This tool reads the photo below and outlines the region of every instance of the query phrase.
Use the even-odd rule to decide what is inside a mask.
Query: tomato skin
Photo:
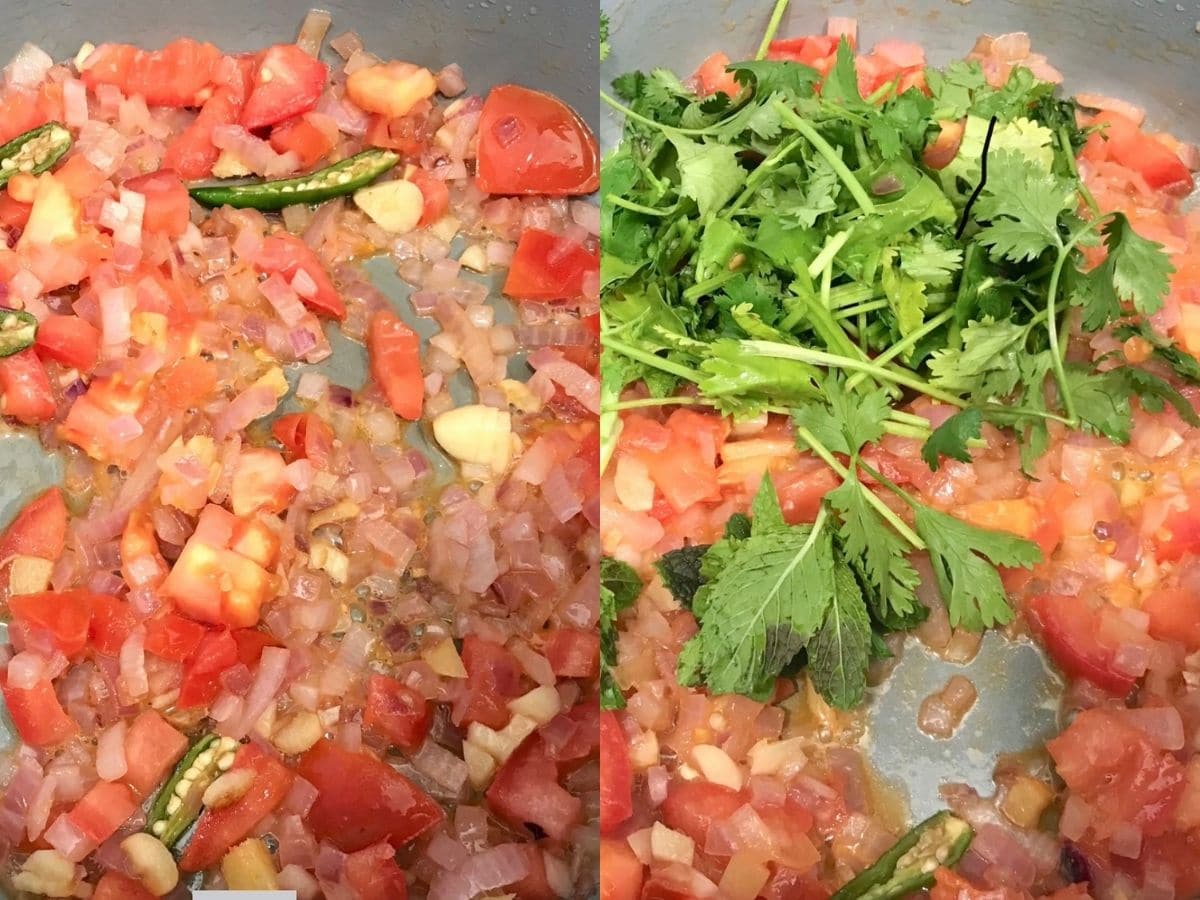
[[[278,153],[294,152],[299,158],[302,168],[307,169],[313,167],[328,155],[336,143],[336,124],[331,130],[322,127],[324,117],[309,113],[285,121],[273,127],[269,138],[272,148]]]
[[[382,389],[389,405],[396,414],[409,421],[415,421],[421,418],[424,395],[424,378],[420,365],[420,338],[390,310],[380,310],[371,318],[368,335],[368,346],[371,374]]]
[[[6,676],[1,688],[6,708],[23,743],[36,747],[47,747],[59,744],[76,734],[80,727],[63,709],[49,679],[43,679],[29,689],[8,686]]]
[[[732,73],[726,71],[731,61],[728,55],[723,52],[715,52],[705,59],[695,73],[695,78],[698,83],[699,91],[702,95],[707,96],[717,93],[723,93],[732,98],[737,97],[741,89]]]
[[[599,635],[593,632],[570,628],[553,629],[548,633],[544,652],[555,674],[560,677],[581,678],[595,678],[599,672],[600,644]]]
[[[14,417],[24,424],[37,424],[51,420],[54,416],[55,406],[51,385],[44,366],[32,349],[26,349],[0,360],[0,391],[3,395],[3,410],[5,414]]]
[[[393,745],[412,751],[418,750],[424,741],[432,723],[432,706],[421,694],[393,678],[373,673],[368,682],[367,702],[363,722],[364,726],[375,730],[387,738]]]
[[[313,413],[295,413],[282,416],[272,424],[272,434],[284,447],[293,459],[307,459],[320,469],[327,469],[331,456],[334,436],[332,429],[326,421]]]
[[[34,346],[37,355],[44,360],[49,359],[87,374],[94,368],[99,356],[101,337],[100,331],[88,322],[76,316],[52,314],[40,323]]]
[[[145,651],[166,660],[183,663],[191,659],[196,653],[209,632],[204,626],[176,613],[169,612],[164,615],[146,621]]]
[[[190,222],[190,199],[186,187],[178,174],[168,169],[160,170],[133,178],[124,183],[124,187],[143,195],[145,199],[145,208],[143,216],[143,227],[146,231],[161,233],[171,237],[182,235]]]
[[[199,643],[193,658],[184,668],[179,697],[175,703],[181,709],[207,705],[220,693],[220,674],[238,662],[238,647],[229,630],[209,630]]]
[[[464,728],[474,721],[498,730],[507,724],[511,715],[506,703],[524,692],[523,670],[513,654],[501,645],[469,634],[463,640],[461,657],[468,674],[462,692],[454,703],[452,718],[455,724]]]
[[[725,787],[707,782],[675,780],[671,784],[661,808],[662,821],[669,827],[690,836],[701,847],[706,841],[710,824],[713,820],[724,821],[747,802],[742,794]]]
[[[189,743],[187,737],[171,725],[155,710],[149,709],[142,712],[129,724],[125,740],[125,749],[127,768],[123,781],[140,797],[147,797],[166,777],[186,751]]]
[[[486,793],[487,804],[494,814],[518,829],[531,822],[555,840],[567,840],[575,824],[581,819],[582,801],[568,792],[558,783],[558,767],[548,756],[540,736],[535,733],[520,746],[499,769]]]
[[[251,89],[240,118],[241,126],[251,131],[267,127],[310,110],[318,103],[329,74],[328,67],[321,61],[309,55],[294,44],[280,44],[268,48],[262,55],[258,70],[251,84]]]
[[[767,58],[773,60],[798,62],[810,66],[815,66],[838,51],[838,37],[829,35],[814,35],[774,40],[769,45]]]
[[[348,855],[345,861],[343,874],[346,881],[357,893],[359,900],[407,900],[407,888],[405,874],[394,859],[395,852],[389,844],[382,843]]]
[[[600,825],[602,834],[611,834],[633,814],[632,792],[633,786],[633,774],[626,736],[615,713],[603,710],[600,717],[601,782],[600,787]]]
[[[503,287],[503,293],[507,296],[524,300],[537,300],[546,301],[576,299],[582,295],[585,273],[598,271],[599,257],[576,242],[536,228],[525,229],[521,235]]]
[[[72,589],[61,592],[50,591],[13,596],[9,600],[9,610],[14,620],[28,627],[45,633],[50,637],[54,647],[68,657],[72,657],[79,653],[87,646],[92,616],[92,593],[82,589]]]
[[[1117,671],[1113,666],[1116,649],[1102,643],[1097,634],[1098,618],[1078,598],[1046,594],[1031,598],[1028,609],[1050,655],[1063,670],[1073,677],[1085,678],[1101,688],[1115,695],[1126,696],[1137,682],[1134,677]]]
[[[345,852],[353,853],[385,840],[394,847],[401,847],[440,824],[445,817],[442,808],[419,788],[390,766],[370,755],[347,750],[324,738],[301,757],[296,771],[318,789],[318,797],[308,815],[308,823],[318,840],[327,840]]]
[[[508,83],[494,87],[485,101],[478,130],[477,183],[480,189],[490,194],[545,194],[555,196],[587,194],[599,188],[599,154],[596,139],[588,127],[571,107],[552,95]]]
[[[298,271],[303,270],[317,286],[315,295],[311,297],[300,297],[303,304],[315,314],[340,320],[345,318],[346,312],[345,304],[321,262],[313,250],[298,237],[287,233],[277,233],[266,238],[253,262],[257,271],[268,275],[277,273],[290,283]]]
[[[422,215],[417,227],[428,227],[446,215],[449,207],[449,190],[446,182],[438,178],[426,170],[418,168],[409,175],[408,180],[415,184],[421,192],[424,202]]]
[[[198,105],[199,94],[212,82],[222,55],[214,45],[180,37],[159,50],[149,52],[128,44],[103,44],[88,57],[80,77],[93,92],[101,83],[117,86],[125,95],[140,94],[149,106],[186,107]]]
[[[245,744],[237,751],[231,771],[249,769],[254,773],[254,779],[248,792],[229,805],[217,809],[207,808],[202,812],[194,834],[179,864],[180,870],[190,872],[203,871],[218,863],[227,850],[247,837],[256,825],[277,808],[291,788],[295,776],[288,768],[254,744]]]
[[[89,631],[89,645],[95,652],[110,656],[117,656],[122,645],[137,623],[130,605],[126,601],[112,596],[95,594],[90,596],[91,616]]]
[[[69,820],[87,837],[98,845],[111,837],[132,814],[139,804],[138,799],[130,788],[122,783],[100,781],[92,787],[67,815]]]
[[[21,510],[0,537],[0,561],[6,560],[15,555],[26,555],[57,561],[65,547],[68,513],[59,487],[52,487],[38,495]]]
[[[102,876],[91,896],[92,900],[154,900],[154,895],[144,888],[141,883],[127,876],[115,871],[109,871]]]
[[[213,363],[200,357],[189,357],[181,360],[161,378],[162,395],[174,409],[185,410],[194,407],[210,396],[217,384],[217,374]]]
[[[644,872],[644,867],[625,840],[603,838],[600,847],[600,900],[638,900],[641,895]]]

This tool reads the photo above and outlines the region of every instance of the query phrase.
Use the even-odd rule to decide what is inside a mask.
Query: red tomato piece
[[[102,843],[114,834],[129,818],[139,806],[138,798],[128,786],[122,783],[99,781],[76,804],[68,814],[68,818],[84,835],[97,844]]]
[[[633,773],[626,736],[615,713],[606,710],[600,714],[600,748],[601,770],[600,797],[600,825],[602,833],[611,834],[633,814],[632,790],[633,786]]]
[[[92,900],[154,900],[155,895],[151,893],[139,882],[127,876],[115,871],[109,871],[102,876],[91,896]]]
[[[330,460],[334,435],[332,429],[326,421],[313,413],[295,413],[282,416],[272,424],[272,433],[294,459],[307,459],[320,469],[327,468]]]
[[[37,355],[44,360],[52,360],[86,374],[94,368],[99,356],[101,337],[100,331],[88,322],[76,316],[51,314],[39,324],[34,346]]]
[[[286,233],[277,233],[265,239],[254,261],[255,269],[264,274],[278,273],[290,283],[297,272],[303,270],[317,286],[314,297],[300,297],[301,301],[314,313],[340,320],[346,316],[345,304],[321,262],[313,251],[299,237]]]
[[[579,678],[594,678],[599,674],[600,640],[598,633],[572,628],[553,629],[547,636],[544,653],[556,675],[560,677]]]
[[[140,797],[147,797],[164,779],[186,752],[189,742],[187,737],[164,719],[156,710],[149,709],[142,712],[129,724],[125,739],[125,750],[127,765],[124,781]]]
[[[136,625],[136,619],[130,606],[126,601],[113,596],[94,594],[90,596],[91,614],[89,633],[89,644],[94,651],[103,655],[116,656],[125,640]]]
[[[1046,743],[1047,749],[1055,763],[1057,772],[1071,790],[1087,801],[1093,810],[1092,829],[1104,838],[1116,823],[1129,823],[1140,827],[1146,838],[1160,835],[1172,827],[1175,809],[1184,791],[1186,776],[1184,767],[1171,753],[1157,749],[1143,732],[1122,719],[1118,712],[1104,709],[1081,710],[1061,734]]]
[[[287,479],[285,461],[279,452],[268,448],[246,448],[239,455],[237,465],[230,490],[230,504],[235,515],[243,517],[251,516],[261,510],[273,513],[279,513],[286,509],[296,493],[296,489]]]
[[[191,659],[196,653],[209,632],[204,626],[176,613],[168,612],[166,614],[146,621],[145,651],[166,660],[183,663]]]
[[[640,900],[644,871],[644,867],[627,842],[622,839],[602,839],[600,847],[600,900]]]
[[[574,299],[582,296],[584,279],[586,273],[598,271],[599,257],[577,242],[539,229],[529,228],[521,235],[504,284],[503,293],[507,296],[520,299],[548,301]]]
[[[4,413],[17,419],[24,424],[36,424],[48,421],[54,417],[55,403],[49,379],[43,364],[32,349],[25,349],[16,354],[0,359],[0,391],[3,395],[2,408]]]
[[[78,725],[62,708],[50,680],[43,679],[29,689],[7,685],[7,677],[1,688],[6,708],[19,736],[24,743],[34,747],[50,747],[61,743],[78,733]]]
[[[598,695],[593,694],[588,698],[581,700],[570,709],[556,717],[570,723],[573,727],[564,738],[559,738],[563,731],[555,732],[556,740],[551,744],[548,728],[543,737],[547,755],[561,765],[579,762],[592,757],[600,747],[600,711]]]
[[[133,588],[154,588],[160,585],[169,572],[169,568],[159,549],[157,538],[148,507],[143,506],[131,512],[122,534],[120,548],[122,577]]]
[[[45,112],[39,108],[36,95],[32,91],[16,90],[6,90],[0,98],[0,142],[7,142],[21,134],[45,123],[49,120]]]
[[[1155,639],[1177,641],[1192,651],[1200,649],[1200,595],[1184,590],[1161,589],[1144,597],[1141,608],[1150,617],[1149,632]]]
[[[797,62],[814,67],[838,51],[838,37],[829,35],[815,35],[775,40],[770,43],[767,58],[773,60]]]
[[[271,132],[269,140],[272,147],[279,154],[294,152],[299,158],[303,169],[312,168],[329,154],[337,141],[337,126],[328,117],[313,113],[307,113],[276,125]]]
[[[294,44],[280,44],[268,48],[263,54],[241,116],[241,125],[249,131],[264,128],[311,110],[319,100],[328,78],[328,68],[323,62],[309,55]]]
[[[11,229],[24,229],[32,210],[32,204],[15,200],[9,193],[4,192],[0,194],[0,224]]]
[[[126,44],[103,44],[88,56],[80,77],[91,90],[102,84],[117,86],[124,95],[141,95],[150,106],[187,107],[199,105],[204,91],[213,80],[223,55],[214,45],[180,37],[157,51],[148,51]]]
[[[407,888],[405,874],[395,861],[395,852],[389,843],[381,843],[348,855],[344,865],[343,876],[348,885],[356,892],[359,900],[407,900]]]
[[[330,740],[322,740],[303,755],[297,768],[298,773],[318,790],[318,796],[308,815],[308,823],[318,840],[327,840],[345,852],[353,853],[385,840],[394,847],[401,847],[440,824],[444,818],[444,811],[434,800],[392,767],[372,756],[347,750]]]
[[[695,73],[695,78],[698,84],[699,93],[706,96],[721,92],[732,98],[737,97],[741,89],[733,74],[726,70],[731,61],[728,55],[723,52],[715,52],[705,59]]]
[[[586,124],[570,106],[552,95],[511,84],[494,87],[485,101],[478,131],[477,183],[481,190],[493,194],[545,194],[559,196],[591,193],[599,187],[599,154],[596,139]]]
[[[417,168],[408,177],[411,182],[416,185],[421,192],[424,202],[422,215],[417,227],[427,227],[438,221],[447,213],[449,205],[449,190],[446,182],[438,178],[426,170]]]
[[[235,629],[231,634],[237,649],[237,657],[239,662],[252,667],[258,663],[265,648],[281,646],[271,635],[254,629]]]
[[[212,142],[212,131],[219,126],[237,124],[247,91],[247,78],[237,60],[226,60],[222,65],[220,75],[224,76],[210,98],[205,102],[194,122],[168,142],[162,168],[174,170],[185,180],[201,179],[210,176],[214,164],[221,152]]]
[[[454,702],[452,718],[455,724],[464,728],[472,722],[478,722],[494,729],[504,728],[510,717],[508,702],[524,693],[523,671],[514,655],[501,645],[469,634],[463,641],[461,657],[468,674],[462,692]]]
[[[930,892],[930,900],[1022,900],[1027,896],[1024,892],[1003,888],[996,889],[990,888],[986,889],[978,888],[962,876],[944,867],[939,867],[935,874],[935,885]]]
[[[177,237],[185,231],[190,221],[190,199],[185,185],[177,173],[168,169],[161,169],[154,172],[133,178],[124,183],[124,187],[145,196],[145,209],[143,215],[143,227],[145,231],[164,234],[170,237]]]
[[[56,561],[62,554],[65,546],[68,513],[59,487],[51,487],[26,504],[0,537],[0,563],[15,555],[27,555]]]
[[[809,468],[792,466],[772,474],[784,519],[791,524],[814,521],[827,494],[841,484],[840,479],[829,467],[822,463]]]
[[[82,588],[59,592],[51,591],[13,596],[9,600],[9,610],[14,620],[28,627],[45,633],[51,640],[55,648],[68,657],[78,654],[87,645],[92,613],[92,594]]]
[[[368,351],[372,376],[383,391],[389,405],[396,414],[413,422],[421,417],[424,393],[424,381],[420,363],[420,338],[390,310],[382,310],[375,313],[371,320],[368,335]]]
[[[558,770],[554,761],[549,758],[539,735],[535,734],[526,740],[499,769],[486,793],[487,804],[493,813],[516,828],[535,826],[555,840],[567,841],[574,826],[579,822],[582,810],[582,801],[565,790],[558,782]]]
[[[1134,677],[1116,670],[1113,665],[1116,649],[1102,642],[1098,634],[1098,617],[1079,598],[1047,594],[1033,597],[1029,603],[1029,613],[1051,657],[1068,675],[1086,679],[1103,689],[1119,696],[1126,696],[1137,681]]]
[[[1187,499],[1188,505],[1180,509],[1172,509],[1155,538],[1156,548],[1155,556],[1161,561],[1177,561],[1186,555],[1200,555],[1200,496],[1188,494]]]
[[[1145,133],[1131,120],[1115,112],[1103,112],[1096,116],[1092,123],[1102,127],[1109,157],[1113,161],[1138,173],[1150,188],[1184,196],[1190,194],[1194,187],[1194,181],[1189,170],[1176,153],[1162,143]]]
[[[662,821],[669,827],[690,836],[701,847],[706,842],[710,824],[715,820],[724,821],[746,803],[744,795],[729,788],[708,782],[676,780],[672,782],[661,808]]]
[[[186,410],[193,407],[210,397],[217,384],[217,374],[213,363],[201,357],[188,357],[178,362],[159,379],[163,396],[174,409]]]
[[[432,707],[428,700],[415,690],[390,677],[372,674],[368,683],[367,703],[362,724],[369,729],[373,729],[388,739],[391,744],[413,752],[423,744],[432,722]]]
[[[228,630],[208,631],[201,641],[191,662],[184,668],[179,697],[175,704],[181,709],[207,705],[220,693],[220,673],[239,662],[237,644]]]
[[[247,793],[229,805],[218,808],[207,808],[202,812],[194,834],[180,862],[180,870],[190,872],[203,871],[218,863],[228,849],[243,840],[252,833],[254,827],[279,806],[291,788],[295,776],[289,769],[255,744],[245,744],[237,751],[231,771],[250,770],[255,777]]]

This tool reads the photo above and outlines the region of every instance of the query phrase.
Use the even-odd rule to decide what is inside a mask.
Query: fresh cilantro
[[[1114,328],[1114,336],[1123,342],[1135,337],[1145,341],[1150,345],[1152,356],[1166,365],[1177,377],[1191,384],[1200,384],[1200,361],[1191,355],[1175,346],[1169,339],[1158,334],[1147,321],[1135,323],[1124,323]]]
[[[977,205],[977,218],[988,222],[980,241],[998,258],[1018,262],[1035,260],[1045,252],[1062,244],[1059,232],[1059,217],[1075,206],[1075,189],[1063,178],[1029,165],[1025,156],[1012,150],[998,150],[990,154],[988,179]]]
[[[982,436],[983,414],[977,409],[967,409],[952,415],[934,430],[923,446],[922,457],[932,471],[938,471],[943,456],[963,462],[970,462],[971,458],[968,448],[969,442]]]
[[[607,709],[624,708],[625,702],[624,697],[610,670],[617,660],[617,619],[620,612],[631,607],[635,602],[643,587],[641,580],[634,569],[627,564],[605,556],[601,561],[600,606],[601,661],[601,705]]]
[[[610,23],[608,15],[601,11],[599,19],[599,58],[601,62],[606,61],[611,52],[610,35]]]
[[[1160,309],[1174,269],[1160,244],[1148,240],[1135,233],[1124,213],[1113,214],[1104,230],[1106,256],[1103,263],[1088,273],[1074,273],[1075,290],[1071,297],[1072,303],[1083,307],[1083,326],[1090,331],[1098,330],[1123,315],[1122,302],[1128,302],[1139,314],[1148,315]]]

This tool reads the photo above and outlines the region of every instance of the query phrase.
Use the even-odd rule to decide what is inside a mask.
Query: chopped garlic
[[[483,273],[487,272],[489,267],[487,261],[486,252],[482,246],[478,244],[473,244],[464,249],[459,258],[460,265],[465,268],[478,273]]]
[[[453,642],[450,638],[446,638],[433,645],[422,650],[421,657],[439,676],[454,678],[465,678],[468,674]]]
[[[360,513],[361,509],[357,503],[349,500],[343,500],[312,514],[309,519],[308,528],[312,532],[325,525],[354,518]]]
[[[487,787],[498,766],[495,760],[490,753],[467,740],[463,745],[464,760],[467,764],[469,779],[476,789],[482,789]]]
[[[520,411],[528,413],[541,411],[543,405],[541,399],[529,389],[527,383],[512,379],[504,379],[497,384],[503,393],[508,404]]]
[[[447,452],[462,462],[470,462],[489,466],[493,473],[501,474],[509,467],[513,456],[511,416],[510,412],[479,404],[473,404],[449,410],[437,416],[432,423],[435,439]]]
[[[9,583],[10,595],[37,593],[47,590],[54,565],[52,561],[33,556],[17,555],[12,560],[9,577]]]
[[[461,224],[460,220],[451,214],[447,214],[428,226],[428,231],[440,240],[446,243],[450,243],[458,234]]]
[[[97,46],[90,42],[84,42],[80,47],[75,56],[73,61],[76,69],[81,71],[86,61],[95,50]]]
[[[803,768],[807,762],[807,757],[803,749],[804,740],[800,738],[777,741],[761,740],[751,747],[748,753],[751,775],[773,775],[783,772],[787,775],[791,775]]]
[[[709,744],[701,744],[693,747],[692,756],[696,767],[707,781],[738,791],[742,789],[745,780],[742,770],[722,748]]]
[[[688,866],[693,865],[695,846],[693,839],[679,832],[674,831],[660,822],[656,822],[651,826],[650,843],[651,855],[656,861],[671,863],[678,863]]]
[[[502,729],[498,731],[477,722],[471,723],[468,729],[468,742],[490,754],[499,763],[504,763],[524,740],[537,729],[538,724],[534,719],[522,714],[514,714],[508,724]]]
[[[212,169],[212,177],[217,178],[232,178],[245,177],[253,174],[241,159],[227,150],[222,150]]]
[[[544,684],[509,702],[508,707],[512,712],[527,716],[539,725],[543,725],[549,722],[560,712],[562,705],[561,699],[555,687]]]
[[[354,202],[369,218],[386,231],[399,234],[408,233],[415,229],[423,212],[424,200],[420,190],[415,184],[402,180],[394,180],[362,188],[353,195]]]
[[[347,555],[327,542],[323,541],[314,541],[310,547],[309,558],[310,567],[325,571],[329,576],[332,582],[337,585],[345,584],[348,579],[349,559]]]

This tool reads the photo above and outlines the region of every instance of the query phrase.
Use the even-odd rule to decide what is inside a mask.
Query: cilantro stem
[[[830,269],[836,255],[845,244],[851,235],[853,227],[840,232],[827,239],[822,249],[807,267],[809,277],[814,278]]]
[[[935,331],[954,317],[956,311],[952,308],[948,308],[891,346],[887,350],[873,358],[873,362],[878,365],[884,365],[903,354],[912,348],[925,337]],[[862,372],[850,377],[847,382],[847,389],[852,389],[866,377]]]
[[[669,396],[667,397],[652,397],[635,399],[608,404],[602,406],[602,412],[618,411],[632,409],[648,408],[671,405],[694,405],[715,406],[714,402],[706,398],[686,396]]]
[[[779,146],[760,162],[750,174],[742,191],[723,215],[727,217],[735,216],[754,194],[760,184],[772,170],[784,160],[802,141],[803,137],[797,137],[784,144]]]
[[[1100,208],[1094,196],[1084,182],[1080,175],[1076,159],[1069,139],[1066,124],[1059,127],[1057,136],[1060,146],[1063,151],[1069,171],[1073,178],[1078,184],[1078,190],[1093,215],[1098,217],[1102,215]]]
[[[674,213],[676,210],[674,203],[670,209],[662,210],[640,204],[626,199],[614,194],[605,195],[605,200],[623,208],[636,213],[658,217],[666,217]]]
[[[805,137],[814,148],[827,162],[838,176],[862,211],[867,215],[875,213],[875,204],[863,186],[847,166],[836,149],[808,122],[795,113],[782,99],[778,98],[772,104],[784,122]]]
[[[1104,219],[1096,219],[1077,231],[1064,245],[1059,238],[1059,249],[1047,291],[1046,318],[1049,346],[1056,380],[1066,416],[1068,427],[1077,428],[1080,422],[1075,411],[1074,400],[1067,384],[1064,360],[1067,348],[1067,342],[1060,343],[1058,333],[1057,293],[1063,269],[1079,241],[1102,223]]]
[[[737,278],[739,273],[735,271],[727,271],[694,284],[684,290],[682,295],[685,300],[694,301],[710,293],[714,290]]]
[[[627,357],[638,361],[650,366],[693,382],[698,382],[703,377],[701,373],[688,367],[684,366],[611,336],[605,336],[603,343],[605,347],[609,348]]]
[[[601,89],[600,94],[601,100],[612,108],[626,117],[639,123],[663,132],[669,132],[689,136],[702,136],[711,133],[711,129],[695,129],[681,128],[656,121],[638,113]]]
[[[777,0],[768,25],[755,56],[755,60],[763,60],[766,56],[770,45],[779,29],[784,15],[791,0]]]
[[[739,343],[751,353],[772,358],[788,359],[824,367],[862,372],[881,380],[905,387],[961,409],[968,405],[961,397],[937,388],[912,374],[883,367],[872,362],[829,353],[814,349],[760,340],[746,340]]]
[[[866,501],[915,549],[919,551],[926,549],[924,542],[881,498],[859,481],[859,487]],[[795,425],[795,435],[817,456],[824,462],[845,482],[853,477],[857,481],[857,477],[820,442],[810,430],[802,426]],[[859,458],[856,465],[866,468]]]
[[[848,307],[834,308],[834,314],[835,318],[840,319],[850,318],[877,310],[889,307],[890,305],[888,301],[884,299],[876,299]]]

